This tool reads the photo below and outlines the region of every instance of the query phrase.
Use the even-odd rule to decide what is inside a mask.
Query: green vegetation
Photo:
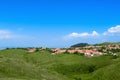
[[[103,46],[114,45],[112,46],[116,45],[120,45],[120,42],[106,42],[99,44],[95,44],[95,46]]]
[[[93,57],[86,57],[81,55],[71,54],[65,54],[51,55],[50,52],[51,52],[49,49],[45,50],[38,51],[31,53],[26,52],[26,50],[24,49],[8,49],[6,50],[1,50],[0,53],[0,80],[120,80],[120,58],[120,53],[115,53],[118,55],[105,55]]]
[[[90,45],[87,43],[80,43],[76,44],[71,46],[72,47],[84,47]]]

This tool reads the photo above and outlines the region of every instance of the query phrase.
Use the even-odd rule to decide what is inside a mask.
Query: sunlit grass
[[[119,71],[120,73],[120,63],[119,65],[120,58],[113,59],[112,56],[106,56],[90,57],[86,57],[78,55],[72,54],[66,54],[52,55],[47,51],[41,51],[37,52],[29,53],[24,50],[20,49],[11,49],[7,50],[4,50],[0,51],[0,80],[118,80],[120,79],[119,75],[120,77]]]

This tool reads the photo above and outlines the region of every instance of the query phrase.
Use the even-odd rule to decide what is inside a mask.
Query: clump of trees
[[[77,52],[72,53],[78,55],[82,56],[86,55],[84,53],[80,53],[76,51]]]
[[[69,53],[67,49],[64,53],[65,54],[70,54],[70,51]]]
[[[47,51],[51,53],[54,53],[54,51],[49,48],[46,48],[46,52]]]
[[[120,52],[120,49],[110,49],[112,50],[108,50],[111,51],[113,53],[115,53]]]
[[[87,43],[80,43],[70,46],[74,48],[77,47],[82,47],[89,46],[89,44]]]

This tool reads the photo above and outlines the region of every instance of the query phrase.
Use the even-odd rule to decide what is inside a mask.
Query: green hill
[[[96,44],[94,44],[98,46],[102,46],[115,45],[120,45],[120,42],[103,42],[105,43]]]
[[[50,52],[45,50],[37,52],[31,53],[29,53],[22,49],[7,49],[9,50],[4,50],[0,51],[0,80],[120,80],[120,76],[119,71],[120,73],[120,57],[114,59],[114,57],[110,55],[94,57],[86,57],[73,54],[67,54],[51,55]],[[118,54],[119,56],[119,53]]]
[[[84,47],[90,45],[87,43],[80,43],[76,44],[71,46],[72,47]]]

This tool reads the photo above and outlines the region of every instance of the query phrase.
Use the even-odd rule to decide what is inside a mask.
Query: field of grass
[[[114,56],[109,55],[105,56],[91,57],[86,57],[74,54],[67,54],[51,55],[50,52],[46,51],[42,51],[31,53],[26,52],[25,50],[19,49],[10,49],[6,50],[1,50],[0,53],[0,80],[120,80],[120,57],[114,58]],[[119,56],[119,53],[118,54]]]

